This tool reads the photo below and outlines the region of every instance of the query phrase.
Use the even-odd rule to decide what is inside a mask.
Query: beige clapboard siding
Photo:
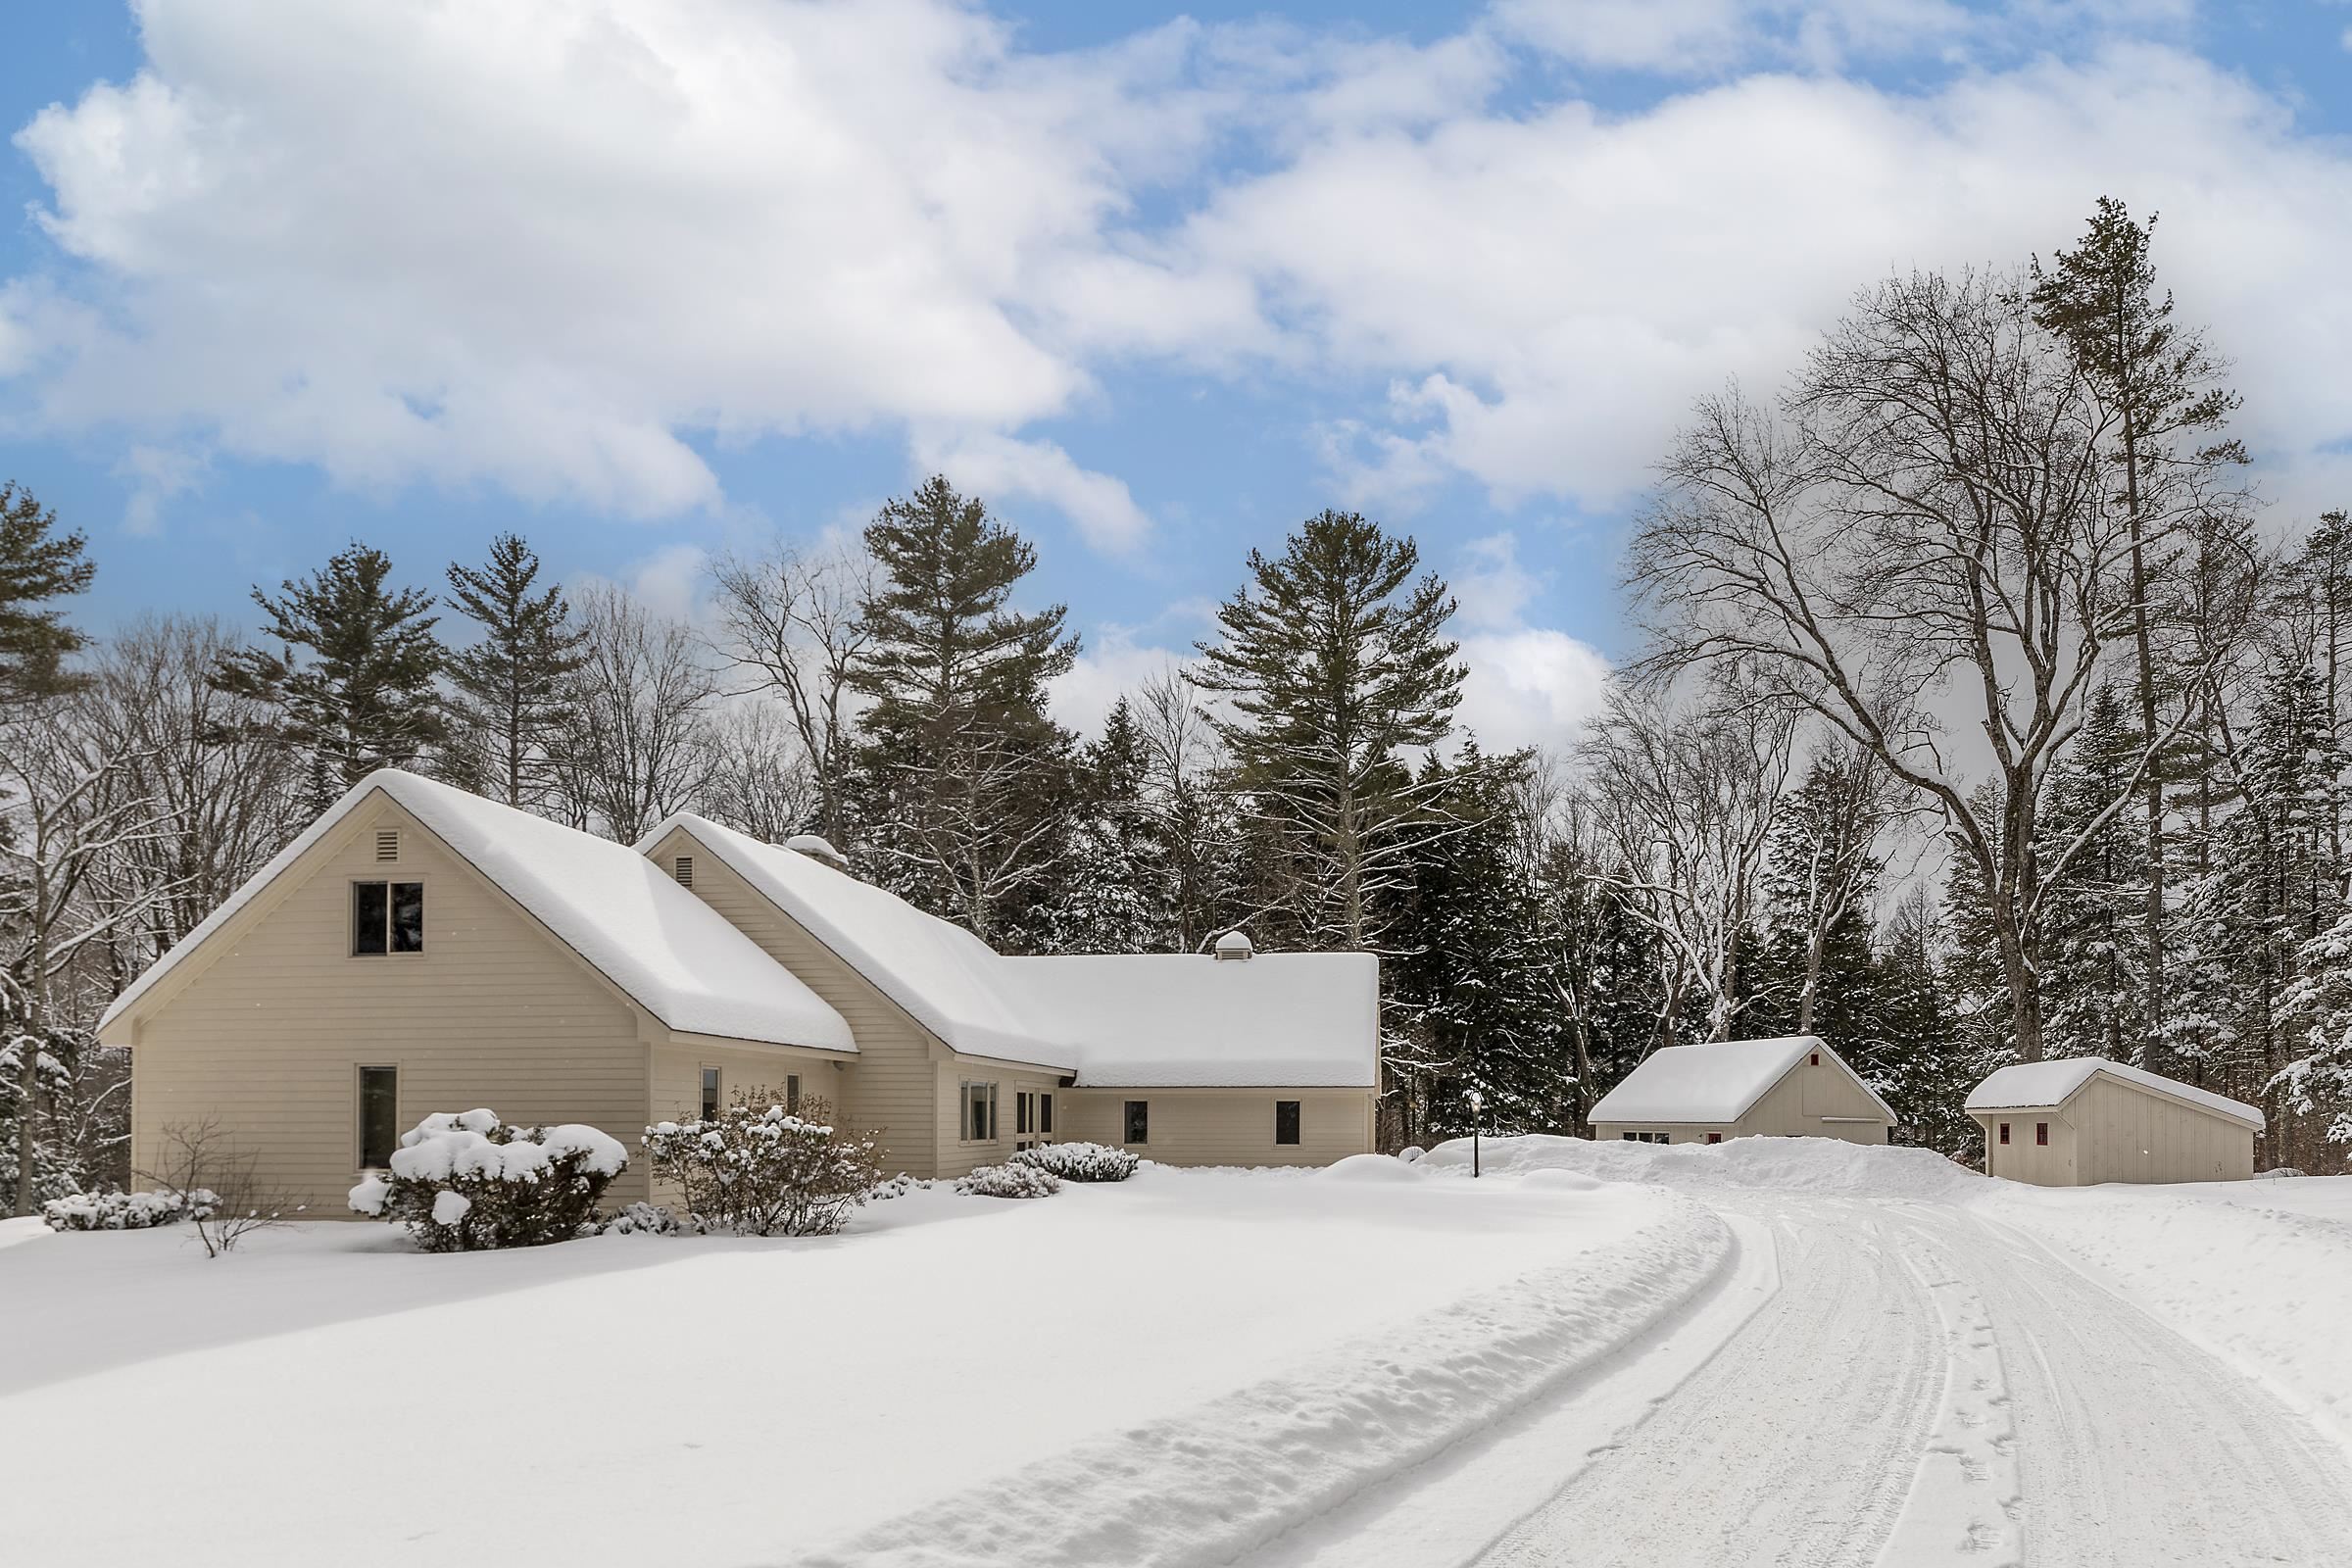
[[[638,1013],[553,936],[386,799],[353,812],[338,835],[286,874],[300,879],[248,929],[201,958],[191,979],[172,983],[139,1026],[133,1053],[133,1166],[155,1169],[165,1126],[216,1118],[242,1149],[259,1156],[257,1176],[321,1217],[340,1217],[358,1167],[358,1068],[364,1064],[399,1068],[399,1120],[404,1129],[430,1112],[489,1107],[513,1122],[586,1122],[636,1148],[648,1102],[649,1054],[639,1035]],[[377,877],[425,883],[426,952],[416,956],[353,957],[349,951],[350,882]],[[635,1156],[612,1194],[622,1202],[645,1194],[643,1162]],[[402,830],[397,862],[376,861],[374,832],[381,825]]]
[[[1068,1116],[1071,1092],[1060,1089],[1060,1075],[979,1058],[952,1056],[937,1067],[937,1163],[934,1174],[942,1178],[962,1176],[976,1167],[1001,1163],[1023,1142],[1068,1142],[1079,1136],[1063,1131]],[[993,1140],[970,1140],[963,1138],[962,1092],[965,1082],[994,1083],[998,1088],[997,1137]],[[1054,1094],[1055,1131],[1051,1135],[1018,1131],[1018,1093]]]
[[[677,855],[694,856],[692,891],[842,1014],[859,1051],[855,1066],[839,1075],[844,1087],[838,1111],[851,1125],[881,1132],[886,1169],[921,1176],[937,1174],[937,1065],[946,1049],[877,989],[681,829],[675,829],[654,848],[653,858],[664,871],[673,871]]]
[[[1704,1143],[1707,1133],[1719,1133],[1726,1139],[1742,1136],[1814,1136],[1862,1144],[1885,1145],[1889,1121],[1857,1081],[1826,1055],[1819,1066],[1802,1057],[1735,1123],[1631,1122],[1593,1123],[1595,1140],[1620,1141],[1627,1132],[1664,1132],[1672,1143]]]
[[[1987,1140],[1987,1173],[1996,1177],[2046,1186],[2081,1185],[2078,1137],[2074,1124],[2056,1107],[2028,1107],[1983,1111],[1981,1118]],[[2036,1143],[2036,1126],[2046,1122],[2050,1139],[2046,1146]],[[2010,1128],[2010,1141],[2006,1146],[1998,1142],[1999,1127],[2005,1122]]]
[[[1991,1109],[1974,1113],[1987,1135],[1987,1174],[2023,1182],[2055,1186],[2247,1179],[2253,1174],[2255,1134],[2252,1129],[2189,1103],[2097,1073],[2061,1106]],[[2034,1124],[2049,1122],[2051,1141],[2046,1149],[2034,1144]],[[2013,1136],[2008,1147],[1998,1143],[1998,1127],[2006,1120]]]
[[[1125,1148],[1154,1160],[1192,1166],[1321,1166],[1373,1148],[1373,1097],[1370,1091],[1306,1088],[1102,1088],[1065,1092],[1066,1128],[1059,1141],[1086,1141]],[[1274,1141],[1276,1101],[1300,1101],[1300,1144],[1279,1147]],[[1149,1102],[1149,1144],[1124,1145],[1124,1104],[1131,1099]]]

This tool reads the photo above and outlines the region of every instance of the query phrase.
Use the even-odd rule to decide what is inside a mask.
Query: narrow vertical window
[[[984,1086],[986,1091],[987,1128],[985,1136],[987,1141],[993,1142],[998,1139],[998,1085],[991,1083]]]
[[[353,884],[353,952],[355,956],[378,956],[388,952],[389,922],[389,884],[381,882],[363,882]]]
[[[798,1115],[801,1107],[801,1079],[799,1074],[787,1074],[786,1079],[785,1108],[788,1114]]]
[[[1149,1103],[1145,1101],[1126,1101],[1124,1104],[1124,1143],[1131,1145],[1147,1144],[1149,1140]]]
[[[1295,1146],[1300,1144],[1300,1101],[1290,1100],[1275,1102],[1274,1141],[1277,1146]]]
[[[1016,1093],[1016,1136],[1026,1136],[1030,1130],[1032,1096],[1029,1092]]]
[[[1054,1131],[1054,1095],[1050,1092],[1039,1095],[1039,1116],[1038,1131],[1040,1135],[1051,1136]]]
[[[701,1070],[700,1085],[700,1118],[708,1122],[717,1118],[719,1107],[720,1082],[720,1068],[704,1066]]]
[[[390,1066],[362,1066],[360,1072],[360,1165],[367,1169],[385,1169],[398,1143],[397,1068]]]
[[[2036,1122],[2036,1136],[2035,1141],[2037,1146],[2045,1146],[2049,1143],[2048,1134],[2048,1122]]]
[[[424,947],[424,891],[421,883],[392,883],[390,887],[390,952],[397,954],[422,953]]]
[[[2011,1128],[2009,1123],[2004,1121],[1998,1124],[1998,1142],[2002,1145],[2008,1145],[2011,1141]]]

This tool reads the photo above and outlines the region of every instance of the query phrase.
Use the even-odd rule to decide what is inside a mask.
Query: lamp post
[[[1481,1113],[1483,1106],[1483,1093],[1474,1087],[1467,1092],[1466,1099],[1473,1114],[1473,1176],[1477,1179],[1481,1174],[1480,1135],[1481,1131]]]

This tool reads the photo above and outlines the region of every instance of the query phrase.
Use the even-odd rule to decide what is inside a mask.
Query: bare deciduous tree
[[[2035,929],[2047,890],[2087,839],[2136,792],[2149,761],[2186,720],[2185,704],[2145,744],[2128,790],[2063,846],[2042,844],[2035,833],[2051,773],[2118,642],[2131,636],[2130,522],[2110,506],[2106,452],[2114,417],[2095,386],[2034,322],[2015,278],[1974,273],[1896,277],[1865,293],[1815,353],[1774,416],[1733,393],[1706,400],[1664,466],[1664,482],[1634,542],[1630,574],[1654,640],[1653,670],[1738,662],[1767,689],[1803,704],[1936,805],[1985,891],[2019,1054],[2037,1060],[2044,1050]],[[1957,754],[1942,716],[1959,719],[1984,763]]]
[[[761,557],[722,557],[713,567],[718,612],[725,630],[723,650],[739,668],[756,672],[760,684],[782,696],[806,760],[808,775],[815,790],[817,830],[841,848],[848,845],[846,783],[854,741],[851,673],[872,635],[859,610],[874,588],[874,564],[869,556],[845,550],[811,557],[780,544]]]
[[[720,690],[697,637],[685,623],[659,618],[616,589],[605,586],[584,593],[580,607],[582,664],[572,678],[572,723],[560,744],[557,764],[572,824],[629,843],[673,811],[691,807],[702,797],[716,762],[709,712]]]

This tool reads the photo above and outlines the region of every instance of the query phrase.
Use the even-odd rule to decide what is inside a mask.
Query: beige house
[[[132,1051],[133,1168],[153,1169],[168,1128],[212,1121],[234,1147],[260,1156],[260,1177],[321,1215],[337,1215],[358,1173],[384,1163],[400,1133],[428,1113],[489,1105],[513,1122],[588,1122],[631,1145],[648,1122],[696,1116],[743,1087],[828,1101],[845,1121],[880,1131],[891,1170],[955,1176],[1033,1143],[1095,1140],[1175,1164],[1320,1164],[1372,1148],[1378,1028],[1377,960],[1369,955],[1255,954],[1238,937],[1210,956],[1013,958],[838,868],[820,840],[772,847],[692,815],[673,816],[632,850],[404,772],[382,771],[356,786],[223,906],[140,976],[104,1013],[98,1038]],[[613,1189],[622,1202],[651,1191],[641,1159]]]
[[[1712,1144],[1742,1136],[1812,1136],[1874,1144],[1890,1143],[1896,1118],[1885,1102],[1819,1037],[1803,1036],[1673,1047],[1656,1050],[1593,1106],[1589,1118],[1596,1140]]]
[[[2255,1141],[2266,1125],[2261,1109],[2121,1062],[2082,1057],[2013,1065],[1997,1070],[1971,1092],[1965,1108],[1985,1132],[1988,1175],[2037,1185],[2076,1186],[2114,1182],[2147,1183],[2248,1179],[2253,1173]]]

